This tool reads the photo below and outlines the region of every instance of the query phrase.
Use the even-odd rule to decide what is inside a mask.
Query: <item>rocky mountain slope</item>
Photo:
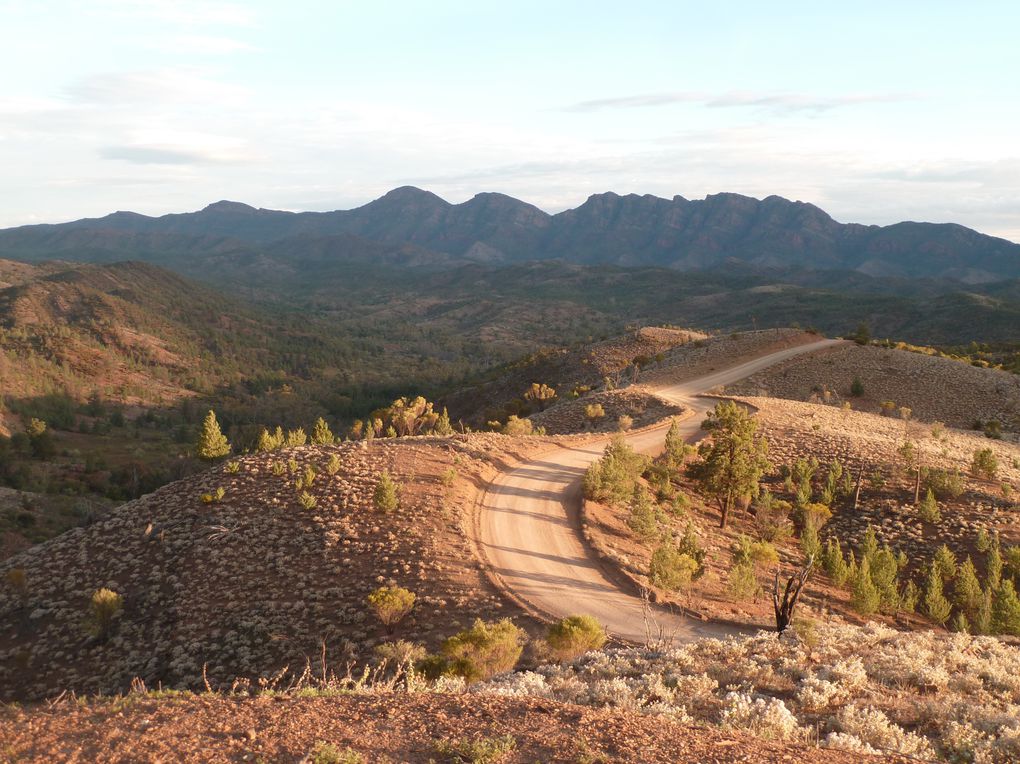
[[[151,218],[128,211],[59,225],[28,226],[0,232],[0,255],[36,258],[74,250],[95,257],[100,251],[160,250],[172,253],[217,252],[241,242],[260,246],[300,237],[323,238],[346,234],[391,246],[413,246],[451,257],[497,264],[556,258],[575,263],[666,267],[684,270],[713,268],[732,260],[763,268],[855,271],[874,277],[938,278],[977,283],[1020,277],[1020,245],[959,226],[906,222],[884,227],[838,223],[816,206],[772,196],[762,200],[730,193],[713,194],[701,200],[607,193],[594,195],[578,207],[553,215],[503,194],[483,193],[461,204],[451,204],[432,193],[403,186],[357,209],[320,213],[295,213],[255,208],[236,202],[220,201],[197,212]]]

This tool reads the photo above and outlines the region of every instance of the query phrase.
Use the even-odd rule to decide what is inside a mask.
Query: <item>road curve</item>
[[[587,613],[597,618],[614,638],[643,644],[650,635],[642,599],[617,585],[603,571],[601,564],[583,541],[579,527],[581,479],[588,466],[602,454],[609,437],[581,445],[564,447],[544,452],[535,459],[496,477],[482,498],[478,523],[479,543],[483,557],[502,584],[539,614],[552,618]],[[706,411],[714,405],[714,400],[693,396],[736,381],[788,358],[830,347],[840,341],[824,340],[774,352],[690,381],[657,389],[656,394],[694,410],[680,423],[685,437],[694,438]],[[725,636],[736,632],[732,626],[689,618],[656,607],[651,637],[661,632],[681,641],[708,636]],[[656,454],[663,446],[667,425],[634,433],[627,440],[639,451]]]

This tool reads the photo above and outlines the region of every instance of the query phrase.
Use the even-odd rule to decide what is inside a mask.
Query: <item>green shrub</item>
[[[388,472],[384,470],[380,475],[374,491],[373,499],[373,503],[376,510],[387,513],[395,511],[399,508],[399,499],[396,484],[391,477]]]
[[[649,578],[652,585],[670,591],[676,592],[689,590],[693,580],[702,568],[698,561],[691,556],[681,551],[677,547],[667,544],[663,544],[654,551],[651,557],[649,572]]]
[[[546,643],[556,658],[560,660],[570,660],[584,653],[601,649],[607,640],[605,629],[595,618],[589,615],[577,615],[564,618],[550,625],[545,638]]]
[[[394,667],[415,666],[426,658],[427,654],[425,649],[422,645],[405,640],[398,640],[394,642],[386,642],[376,646],[374,650],[375,655],[379,660],[387,663]]]
[[[303,509],[308,510],[314,509],[317,505],[317,499],[312,495],[306,491],[301,491],[298,495],[299,502]]]
[[[991,626],[993,633],[1014,636],[1020,636],[1020,602],[1013,581],[1006,578],[993,595],[991,618]]]
[[[364,758],[358,753],[349,748],[341,749],[334,745],[320,740],[314,746],[305,759],[311,764],[363,764]]]
[[[621,435],[617,435],[606,448],[602,457],[590,466],[584,475],[583,486],[585,498],[612,505],[620,504],[633,497],[636,484],[638,479],[648,466],[649,460],[645,457],[636,453]]]
[[[965,485],[962,476],[958,470],[948,470],[940,468],[922,468],[922,487],[933,492],[937,498],[957,498],[964,493]]]
[[[749,563],[734,563],[729,572],[727,580],[727,588],[729,595],[735,600],[740,601],[757,597],[761,590],[760,585],[755,574],[753,566]]]
[[[871,577],[869,560],[865,557],[861,561],[854,577],[852,588],[851,604],[855,611],[866,616],[875,613],[880,606],[881,596]]]
[[[368,595],[367,601],[377,618],[391,631],[412,609],[416,600],[415,593],[398,586],[384,586],[375,590]]]
[[[863,383],[860,378],[855,376],[852,382],[850,390],[851,396],[856,397],[862,397],[865,391]]]
[[[521,418],[516,415],[510,415],[506,423],[502,426],[501,431],[503,434],[520,437],[535,434],[535,429],[531,420],[527,418]]]
[[[335,441],[335,437],[324,418],[319,417],[314,424],[311,440],[312,444],[317,445],[332,445]]]
[[[933,563],[930,567],[923,600],[924,611],[932,620],[941,625],[945,624],[951,613],[951,604],[944,595],[943,580],[937,565]]]
[[[327,463],[325,470],[330,476],[334,476],[340,471],[342,464],[338,454],[332,453]]]
[[[512,670],[520,657],[527,637],[526,633],[507,618],[496,622],[486,622],[477,619],[472,627],[447,639],[441,647],[441,653],[448,660],[452,673],[462,677],[469,683],[486,679],[496,674]]]
[[[939,523],[941,520],[941,513],[933,490],[928,488],[924,497],[918,506],[918,514],[921,519],[930,523]]]
[[[843,586],[849,578],[850,572],[849,567],[845,559],[838,540],[834,537],[830,537],[827,542],[822,553],[821,561],[826,572],[837,586]]]
[[[435,752],[449,762],[460,764],[498,764],[516,750],[517,742],[510,734],[495,738],[477,737],[472,740],[462,739],[437,741],[434,745]]]
[[[214,460],[230,454],[231,449],[228,440],[222,433],[214,411],[209,410],[203,423],[196,446],[196,453],[199,458],[206,460]]]
[[[639,485],[636,485],[630,507],[630,513],[627,520],[627,524],[631,531],[643,542],[650,542],[659,536],[659,521],[656,510],[646,490]]]
[[[995,479],[998,469],[998,463],[996,455],[991,448],[983,448],[975,451],[972,458],[971,469],[972,474],[977,477],[983,477],[989,480]]]

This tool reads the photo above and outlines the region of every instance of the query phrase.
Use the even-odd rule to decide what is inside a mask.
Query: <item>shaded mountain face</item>
[[[58,225],[36,225],[0,231],[0,256],[32,260],[60,257],[82,260],[143,259],[173,267],[190,257],[268,250],[301,254],[312,241],[320,255],[338,258],[438,266],[473,261],[497,265],[552,259],[581,264],[666,267],[685,271],[713,269],[734,261],[762,269],[830,270],[851,271],[882,279],[891,277],[945,279],[975,284],[1020,277],[1020,245],[956,225],[905,222],[885,227],[838,223],[816,206],[772,196],[762,200],[725,192],[697,200],[606,193],[594,195],[577,208],[553,215],[503,194],[483,193],[462,204],[452,204],[427,191],[403,186],[360,208],[345,211],[295,213],[254,208],[237,202],[220,201],[197,212],[151,217],[125,212]]]

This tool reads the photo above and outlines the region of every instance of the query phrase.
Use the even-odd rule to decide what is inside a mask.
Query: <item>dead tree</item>
[[[787,581],[781,599],[780,594],[779,569],[777,569],[774,578],[773,602],[776,622],[777,632],[782,634],[792,621],[793,613],[804,585],[809,577],[813,564],[813,557],[809,557],[807,562],[801,570],[790,577]]]

